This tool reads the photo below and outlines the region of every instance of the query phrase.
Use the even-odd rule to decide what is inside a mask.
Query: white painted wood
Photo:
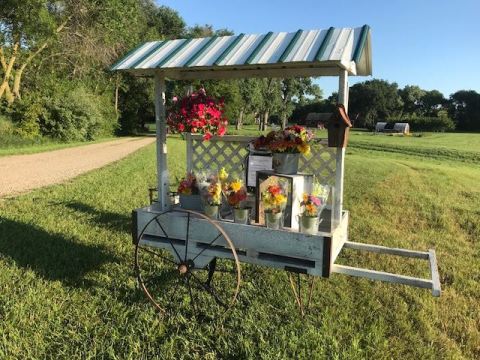
[[[427,279],[418,278],[396,274],[373,270],[353,267],[343,265],[333,264],[331,270],[332,272],[342,274],[358,277],[367,278],[373,280],[377,280],[386,282],[397,283],[403,284],[416,287],[431,289],[432,287],[432,281]]]
[[[225,67],[217,68],[213,67],[203,68],[188,68],[185,70],[168,70],[162,71],[167,79],[178,80],[194,80],[217,79],[255,78],[280,78],[303,77],[330,76],[338,76],[340,69],[344,69],[344,65],[336,61],[323,61],[316,67],[311,67],[304,64],[306,63],[298,63],[298,68],[293,67],[283,68],[272,64],[262,65],[262,64],[245,70],[243,65],[241,70],[233,66],[227,70]],[[127,71],[133,75],[138,76],[144,76],[148,77],[154,75],[155,70],[151,69],[128,69]]]
[[[342,220],[340,224],[337,228],[333,230],[332,243],[332,248],[331,263],[333,264],[344,246],[348,239],[349,212],[344,210]]]
[[[340,222],[343,209],[343,198],[344,176],[344,166],[345,148],[343,147],[336,148],[335,175],[334,197],[333,198],[334,203],[333,206],[333,222],[334,226],[338,226]]]
[[[339,90],[338,97],[339,95],[338,101],[339,103],[344,105],[346,111],[348,114],[348,97],[349,93],[348,76],[348,71],[343,69],[344,70],[340,70],[339,75]]]
[[[159,71],[155,75],[155,108],[156,130],[156,135],[157,171],[157,177],[158,201],[162,210],[167,210],[170,206],[168,192],[169,194],[169,177],[167,165],[166,121],[165,100],[165,79]]]
[[[416,251],[403,249],[399,248],[394,248],[376,245],[348,241],[344,243],[344,247],[356,250],[372,252],[386,254],[401,256],[405,257],[425,259],[429,259],[429,252]]]
[[[432,282],[432,295],[438,297],[441,295],[441,287],[440,280],[437,263],[435,250],[431,249],[430,249],[428,253],[429,255],[430,268],[431,272]]]
[[[193,141],[192,134],[190,133],[185,133],[186,140],[186,144],[187,148],[186,147],[187,172],[192,172],[193,168]]]

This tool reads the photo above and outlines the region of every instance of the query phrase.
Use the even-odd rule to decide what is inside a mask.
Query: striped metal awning
[[[357,28],[332,28],[320,30],[299,30],[291,33],[283,32],[255,35],[217,36],[202,38],[181,39],[149,42],[142,44],[128,53],[112,66],[111,70],[127,71],[139,76],[152,76],[156,72],[161,72],[168,79],[201,79],[255,77],[323,76],[337,76],[340,70],[347,70],[350,75],[372,75],[370,27],[366,25]]]

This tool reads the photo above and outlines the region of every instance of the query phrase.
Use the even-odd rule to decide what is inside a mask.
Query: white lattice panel
[[[311,154],[308,156],[301,156],[299,166],[299,171],[301,172],[313,174],[322,184],[328,184],[334,187],[335,183],[336,161],[336,148],[329,148],[326,142],[318,141],[311,146]]]
[[[233,137],[227,137],[216,139],[212,139],[209,141],[203,141],[202,137],[192,137],[191,152],[191,170],[196,171],[209,169],[216,170],[224,167],[231,176],[243,179],[245,176],[245,162],[248,151],[247,149],[249,140],[245,141],[243,136],[236,141],[229,140]]]
[[[245,162],[248,151],[248,143],[256,137],[236,136],[213,137],[210,141],[204,141],[201,135],[189,135],[187,139],[187,163],[189,169],[193,171],[197,171],[209,169],[216,170],[224,167],[233,177],[245,178]],[[300,157],[299,171],[306,173],[313,174],[323,184],[335,185],[336,157],[336,148],[329,148],[326,142],[321,140],[316,140],[311,148],[311,155]]]

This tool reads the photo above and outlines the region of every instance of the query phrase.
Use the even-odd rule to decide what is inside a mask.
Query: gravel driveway
[[[60,183],[91,170],[96,169],[123,158],[129,154],[155,141],[154,137],[146,138],[124,138],[117,140],[40,153],[25,155],[17,155],[0,157],[0,197],[17,194],[48,185]]]

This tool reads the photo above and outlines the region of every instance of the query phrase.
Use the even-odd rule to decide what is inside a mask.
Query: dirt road
[[[99,168],[120,159],[137,150],[156,141],[152,136],[147,138],[124,138],[117,140],[46,152],[26,155],[17,155],[0,157],[0,197],[17,194],[48,185],[60,183],[88,171]]]

